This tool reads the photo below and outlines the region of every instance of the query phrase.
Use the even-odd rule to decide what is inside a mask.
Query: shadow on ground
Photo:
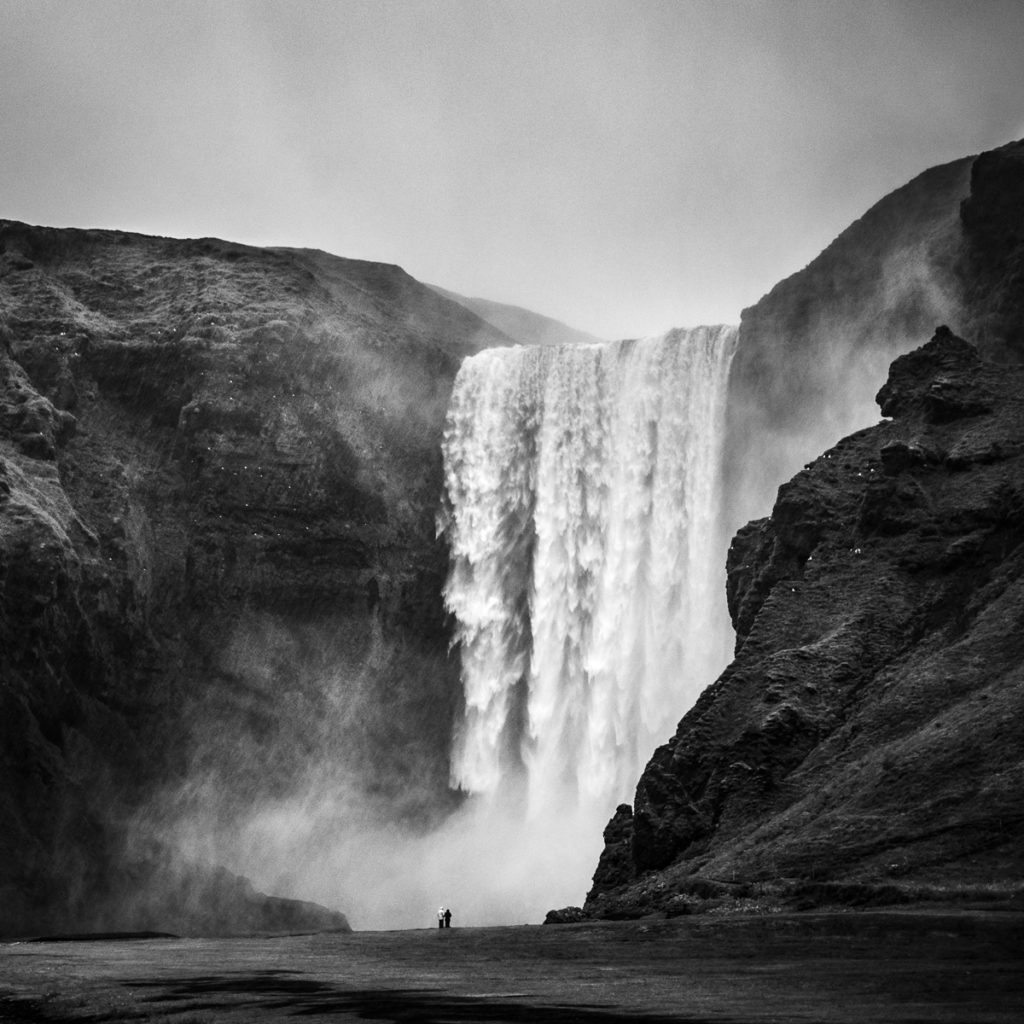
[[[264,1009],[287,1010],[294,1016],[344,1014],[355,1018],[415,1024],[470,1022],[477,1024],[511,1024],[522,1021],[534,1024],[629,1024],[642,1020],[647,1024],[710,1024],[710,1018],[635,1014],[604,1004],[595,1005],[518,1003],[505,999],[453,995],[431,989],[345,989],[299,976],[298,971],[269,970],[225,975],[203,975],[171,984],[152,982],[127,982],[126,987],[135,989],[160,988],[160,994],[143,999],[147,1003],[187,1002],[188,1011],[222,1011],[229,1007],[236,1010],[247,1005],[246,995],[252,996],[251,1005]],[[743,1024],[739,1021],[714,1017],[715,1024]]]

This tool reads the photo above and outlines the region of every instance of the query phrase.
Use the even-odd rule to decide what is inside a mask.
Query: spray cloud
[[[452,784],[483,798],[492,818],[502,807],[507,820],[554,824],[568,812],[588,823],[595,836],[616,804],[629,797],[645,761],[682,713],[724,665],[729,634],[715,580],[722,565],[715,537],[725,385],[737,334],[733,327],[675,330],[662,337],[606,345],[488,350],[463,363],[453,394],[444,444],[452,567],[445,597],[458,622],[465,704],[452,747]],[[581,877],[576,875],[573,891],[551,892],[549,905],[578,895]],[[527,847],[506,855],[527,863],[535,854]]]

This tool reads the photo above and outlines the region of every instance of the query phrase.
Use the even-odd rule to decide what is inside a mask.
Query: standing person
[[[438,911],[437,915],[438,927],[440,929],[445,927],[445,908],[441,906]]]
[[[450,928],[450,924],[452,916],[451,908],[445,908],[443,915],[445,928]]]

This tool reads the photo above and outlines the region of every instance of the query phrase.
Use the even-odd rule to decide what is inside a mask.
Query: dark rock
[[[871,399],[893,358],[917,348],[937,323],[949,322],[989,361],[1024,362],[1024,140],[993,151],[928,170],[877,203],[802,270],[780,282],[741,317],[738,346],[730,375],[727,414],[726,473],[722,517],[721,550],[746,521],[764,515],[772,505],[777,486],[836,439],[872,422]],[[984,414],[988,399],[976,391],[968,401],[937,379],[933,392],[920,402],[936,420]],[[897,382],[892,400],[899,402]]]
[[[47,460],[53,460],[56,456],[56,450],[52,441],[40,432],[26,434],[14,435],[13,440],[21,453],[32,458]]]
[[[588,919],[588,915],[584,912],[582,908],[574,906],[569,906],[559,909],[555,909],[548,911],[545,917],[544,924],[570,924],[579,923]]]
[[[962,314],[964,238],[960,220],[960,204],[971,192],[973,157],[928,170],[878,202],[803,269],[780,282],[756,304],[743,311],[729,383],[722,549],[746,521],[767,514],[779,485],[838,439],[871,422],[875,411],[870,401],[894,357],[918,347],[936,325]]]
[[[919,468],[938,460],[936,453],[927,451],[917,443],[899,440],[887,442],[881,449],[879,454],[883,469],[887,475],[894,476],[912,468]]]
[[[878,393],[876,400],[884,416],[906,418],[915,410],[931,422],[939,423],[987,411],[992,399],[970,372],[981,364],[977,349],[943,326],[937,329],[930,345],[900,357],[892,365],[888,380]]]
[[[33,272],[0,274],[0,819],[0,933],[94,929],[118,907],[134,906],[155,928],[175,917],[172,931],[320,927],[322,912],[251,895],[192,870],[171,885],[174,860],[154,853],[149,867],[135,855],[140,833],[173,839],[176,820],[201,813],[227,831],[261,802],[301,788],[313,765],[334,764],[401,820],[428,820],[451,806],[446,754],[459,681],[441,594],[448,558],[435,526],[441,490],[440,437],[453,375],[465,354],[509,338],[395,268],[297,250],[262,250],[209,240],[158,239],[118,232],[61,230],[0,221],[0,258]],[[177,899],[153,902],[164,890]]]
[[[631,878],[635,874],[631,855],[633,814],[632,807],[627,804],[621,804],[603,832],[604,846],[597,868],[593,877],[593,883],[588,899],[607,889],[614,888]]]
[[[962,329],[967,336],[976,340],[981,350],[990,358],[1000,362],[1021,362],[1024,358],[1024,194],[1024,141],[1018,141],[980,155],[972,164],[970,193],[963,201],[961,211],[965,248],[960,261],[964,312],[966,316]]]
[[[896,360],[881,395],[895,418],[844,440],[782,487],[773,514],[740,530],[729,555],[729,601],[737,632],[737,657],[679,724],[676,734],[655,752],[638,784],[632,817],[621,807],[606,832],[606,850],[584,909],[592,918],[764,905],[751,887],[774,885],[797,905],[891,905],[941,891],[948,899],[984,886],[1006,891],[1024,868],[1024,817],[1017,813],[1014,782],[1024,764],[1024,636],[1017,627],[1024,589],[1024,369],[980,360],[975,349],[944,330],[922,348]],[[928,400],[937,377],[955,387],[962,407],[986,405],[985,415],[935,416]]]

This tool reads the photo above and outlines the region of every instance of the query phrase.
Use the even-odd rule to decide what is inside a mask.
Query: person
[[[450,924],[452,916],[451,908],[445,908],[443,916],[444,920],[444,928],[450,928]]]
[[[445,909],[443,906],[439,908],[437,915],[438,924],[438,928],[440,929],[445,927]]]

